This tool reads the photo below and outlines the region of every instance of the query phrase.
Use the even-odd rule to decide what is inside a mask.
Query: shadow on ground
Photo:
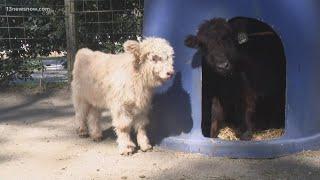
[[[15,155],[11,154],[7,154],[3,153],[3,150],[2,152],[0,148],[0,164],[6,162],[13,160],[11,159],[16,159],[17,157]],[[6,146],[5,145],[5,144],[8,140],[2,137],[0,137],[0,147]]]
[[[67,106],[60,106],[52,108],[48,107],[46,107],[42,108],[42,107],[31,109],[21,109],[18,111],[14,111],[6,113],[0,115],[0,121],[26,121],[24,122],[29,121],[33,123],[41,121],[49,120],[55,118],[71,116],[74,114],[73,109],[71,105]]]
[[[162,139],[169,136],[178,135],[184,132],[186,133],[190,131],[193,126],[193,123],[191,115],[191,110],[190,97],[188,93],[183,89],[181,79],[181,74],[182,73],[178,72],[175,77],[172,86],[164,93],[160,94],[156,94],[153,99],[152,106],[150,113],[150,128],[149,132],[151,141],[156,144],[160,143]]]
[[[18,97],[14,95],[7,97],[1,98],[4,100],[0,104],[0,122],[18,121],[22,121],[26,123],[35,123],[35,122],[51,120],[51,119],[56,118],[71,116],[73,115],[73,109],[72,105],[64,105],[56,106],[46,100],[55,94],[53,90],[50,90],[43,93],[37,94],[28,94],[22,95],[22,93],[17,95],[23,96],[19,98],[23,99],[22,102],[17,105],[10,105],[11,101],[19,101],[13,98],[18,98]],[[15,93],[20,93],[18,92],[12,92]]]
[[[103,132],[103,136],[104,140],[116,140],[116,135],[112,127],[109,128],[104,130]]]
[[[16,92],[12,92],[12,94],[18,94],[22,96],[24,96],[25,100],[24,102],[20,104],[15,106],[6,107],[2,108],[0,105],[0,114],[4,114],[9,113],[13,111],[16,111],[23,108],[32,106],[34,104],[40,101],[49,97],[53,94],[54,91],[46,91],[46,92],[38,94],[27,94]],[[9,90],[5,90],[5,92],[10,94],[10,92]],[[22,90],[23,92],[23,89]]]
[[[278,159],[260,160],[229,159],[223,158],[214,158],[206,159],[195,161],[188,160],[162,172],[163,173],[147,178],[154,179],[176,179],[204,179],[225,180],[248,179],[319,179],[320,175],[320,167],[309,162],[298,159],[291,156],[292,157],[287,157]]]
[[[3,163],[11,161],[14,159],[15,159],[17,158],[13,155],[6,155],[0,154],[0,164]]]

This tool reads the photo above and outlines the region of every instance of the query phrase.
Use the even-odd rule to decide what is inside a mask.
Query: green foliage
[[[15,78],[29,78],[32,73],[37,70],[41,70],[44,68],[37,56],[48,56],[51,52],[55,51],[59,52],[66,51],[66,43],[65,14],[64,0],[12,0],[6,1],[8,6],[17,7],[30,7],[34,8],[38,7],[47,9],[42,11],[19,11],[7,12],[9,15],[16,16],[7,18],[3,13],[0,13],[0,27],[6,27],[10,24],[10,35],[7,28],[0,28],[0,85],[6,84]],[[76,31],[77,49],[84,47],[88,47],[95,50],[101,50],[115,53],[123,51],[122,46],[123,42],[128,39],[135,39],[141,35],[143,11],[143,0],[100,0],[96,1],[88,0],[75,0]],[[2,6],[0,10],[1,11],[6,9]]]
[[[81,1],[75,2],[76,12],[76,36],[78,48],[87,47],[96,50],[103,50],[103,51],[115,53],[123,51],[122,45],[125,40],[130,39],[137,39],[137,36],[141,36],[142,25],[143,17],[143,0],[108,0],[106,1],[92,1],[84,3]]]
[[[117,42],[113,43],[109,41],[108,41],[104,43],[102,43],[102,47],[103,46],[105,51],[107,52],[111,52],[118,53],[123,52],[123,45],[122,47],[123,42]]]
[[[33,59],[23,60],[20,58],[12,58],[5,60],[0,63],[0,68],[2,69],[0,72],[0,86],[3,85],[7,84],[10,80],[12,80],[16,78],[21,79],[26,79],[30,78],[31,72],[33,72],[35,70],[39,70],[43,69],[43,65],[42,65],[41,61]]]
[[[38,11],[7,11],[8,15],[16,16],[17,17],[1,18],[0,16],[0,26],[10,26],[10,34],[3,34],[0,40],[0,51],[1,55],[0,64],[0,85],[4,85],[15,78],[30,78],[30,76],[34,71],[44,69],[40,61],[35,59],[39,56],[48,56],[51,52],[55,51],[59,52],[65,50],[66,44],[65,39],[64,10],[64,6],[55,6],[55,4],[63,4],[63,0],[54,0],[48,1],[17,1],[14,3],[7,5],[25,5],[21,7],[45,7],[49,9]]]

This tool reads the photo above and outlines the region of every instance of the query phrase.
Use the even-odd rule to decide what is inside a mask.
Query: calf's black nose
[[[167,74],[170,78],[171,77],[174,75],[174,72],[167,72]]]
[[[228,62],[225,62],[217,64],[217,67],[221,69],[229,69],[230,65]]]

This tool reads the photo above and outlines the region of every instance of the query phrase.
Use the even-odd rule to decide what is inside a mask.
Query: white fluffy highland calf
[[[119,149],[122,155],[128,155],[134,152],[136,146],[130,138],[130,133],[133,128],[137,135],[137,142],[143,152],[152,149],[146,134],[146,126],[149,121],[147,117],[154,88],[160,85],[172,77],[174,73],[173,64],[173,57],[174,51],[167,41],[161,38],[149,37],[140,42],[131,40],[127,41],[123,44],[125,52],[120,54],[109,54],[84,48],[79,50],[76,55],[73,73],[72,90],[72,94],[75,111],[75,118],[79,123],[80,126],[78,132],[80,137],[87,137],[90,135],[94,141],[98,141],[102,140],[102,131],[99,124],[101,110],[105,109],[109,109],[112,117],[112,124],[116,132]]]

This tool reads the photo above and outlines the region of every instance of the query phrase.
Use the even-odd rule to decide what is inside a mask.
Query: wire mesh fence
[[[143,5],[143,0],[0,0],[0,84],[31,82],[66,82],[71,70],[67,68],[69,62],[66,57],[68,51],[67,40],[74,39],[73,49],[78,49],[84,47],[114,53],[122,50],[122,43],[127,39],[136,39],[141,35],[142,29]],[[75,17],[74,26],[68,26],[67,20],[70,16]],[[74,28],[75,33],[67,36],[69,28]],[[71,11],[67,11],[70,7],[70,2],[74,6]]]

